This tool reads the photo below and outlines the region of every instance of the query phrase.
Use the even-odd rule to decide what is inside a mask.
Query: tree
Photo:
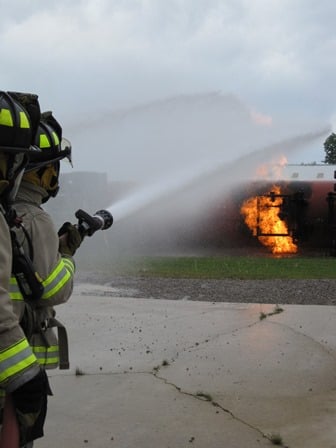
[[[336,164],[336,135],[335,133],[331,133],[329,137],[325,140],[324,144],[325,156],[324,163],[331,164]]]

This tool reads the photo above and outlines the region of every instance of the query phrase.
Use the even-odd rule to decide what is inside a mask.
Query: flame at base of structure
[[[297,252],[297,245],[293,242],[293,238],[290,236],[286,222],[280,218],[280,214],[282,202],[280,187],[274,185],[269,193],[261,196],[257,196],[249,198],[242,204],[241,211],[247,226],[251,229],[253,233],[263,245],[270,249],[273,254],[292,254]]]

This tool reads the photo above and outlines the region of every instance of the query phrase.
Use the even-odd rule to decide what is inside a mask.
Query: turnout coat
[[[31,260],[35,271],[43,286],[43,292],[42,297],[29,303],[25,299],[14,275],[11,279],[10,292],[15,311],[24,328],[33,351],[40,365],[47,369],[52,369],[57,367],[64,368],[69,368],[66,332],[64,326],[56,319],[54,306],[66,302],[72,294],[75,265],[73,258],[67,255],[62,255],[59,251],[59,238],[53,222],[50,216],[41,206],[43,199],[48,195],[44,189],[29,182],[22,181],[14,205],[18,218],[22,220],[22,225],[15,230],[18,243]],[[58,331],[58,338],[55,332],[56,327]]]
[[[19,324],[18,319],[13,310],[13,304],[11,301],[9,293],[9,286],[12,264],[12,251],[10,234],[8,226],[0,206],[0,387],[8,392],[13,391],[37,375],[40,369],[38,362]]]

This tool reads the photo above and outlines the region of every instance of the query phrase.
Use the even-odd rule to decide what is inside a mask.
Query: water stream
[[[235,158],[230,164],[216,160],[211,160],[193,165],[187,169],[181,170],[163,178],[159,182],[152,183],[131,194],[127,197],[112,204],[107,208],[113,215],[115,224],[118,224],[136,213],[155,203],[159,205],[165,203],[167,198],[174,196],[175,212],[178,217],[178,210],[182,211],[192,203],[196,208],[206,207],[209,197],[220,196],[237,184],[255,176],[256,169],[262,164],[276,162],[277,158],[292,152],[300,150],[309,143],[327,134],[330,130],[326,128],[309,133],[297,135],[265,147],[253,150],[249,154]],[[191,191],[191,195],[186,195],[184,201],[179,201],[179,196],[187,190]]]

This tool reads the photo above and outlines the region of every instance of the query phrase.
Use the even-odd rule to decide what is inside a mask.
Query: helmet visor
[[[69,140],[62,138],[61,143],[61,150],[56,153],[52,154],[43,151],[39,147],[35,146],[36,152],[29,152],[29,162],[25,169],[25,172],[29,172],[43,167],[66,158],[72,166],[72,156],[71,158],[72,151],[71,144]]]

